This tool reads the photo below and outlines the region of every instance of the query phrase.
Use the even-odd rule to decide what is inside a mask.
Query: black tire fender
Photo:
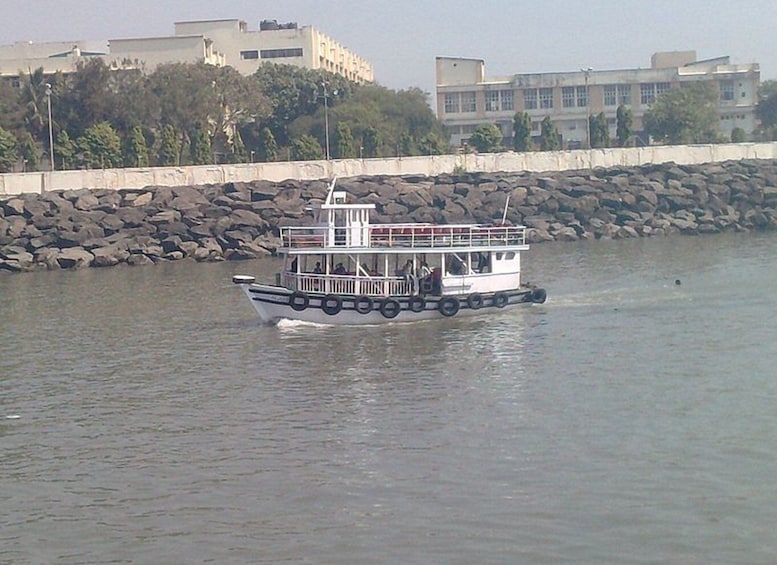
[[[388,319],[392,319],[396,317],[399,313],[401,309],[400,303],[396,300],[392,298],[388,298],[383,300],[380,306],[380,311],[383,316]]]
[[[354,299],[354,308],[358,313],[363,314],[367,314],[373,311],[373,301],[370,297],[365,295],[361,295]]]
[[[455,316],[458,312],[460,308],[460,303],[457,297],[448,296],[441,299],[438,304],[438,309],[441,314],[446,317],[450,317]]]
[[[309,303],[309,297],[305,293],[298,291],[294,291],[289,297],[289,304],[293,310],[298,311],[303,311],[308,307]]]
[[[493,297],[492,302],[495,307],[499,308],[503,308],[507,305],[508,301],[508,297],[505,293],[496,293]]]
[[[467,304],[469,308],[475,310],[480,309],[483,305],[483,297],[480,293],[475,293],[468,296],[467,300]]]
[[[324,312],[328,315],[333,316],[337,314],[341,311],[342,307],[342,298],[339,296],[331,294],[328,294],[321,299],[321,307]]]
[[[416,295],[411,296],[408,302],[408,308],[413,312],[418,313],[424,310],[426,303],[423,297]]]

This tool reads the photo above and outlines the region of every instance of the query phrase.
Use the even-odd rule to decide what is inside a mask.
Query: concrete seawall
[[[509,196],[508,221],[529,226],[529,241],[624,238],[777,229],[777,161],[772,158],[764,160],[740,160],[700,165],[658,164],[551,172],[462,172],[455,174],[350,177],[341,179],[339,186],[360,202],[376,203],[374,222],[434,222],[438,223],[487,222],[500,219]],[[195,186],[141,188],[57,190],[0,198],[0,273],[52,269],[111,266],[120,264],[139,265],[186,259],[201,261],[248,259],[273,253],[279,244],[277,226],[308,224],[305,207],[311,200],[324,198],[327,183],[321,180],[259,181],[232,181]]]
[[[279,182],[289,179],[304,181],[340,177],[423,175],[433,177],[458,171],[491,173],[563,171],[618,167],[637,167],[650,164],[672,163],[688,165],[747,159],[760,160],[777,159],[777,142],[680,146],[654,146],[638,148],[614,148],[549,152],[506,153],[432,156],[377,159],[347,159],[341,160],[194,166],[62,171],[7,174],[0,174],[0,196],[45,192],[55,190],[75,190],[83,188],[112,190],[167,186],[192,186],[261,180]]]

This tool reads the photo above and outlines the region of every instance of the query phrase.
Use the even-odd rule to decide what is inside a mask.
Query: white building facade
[[[741,128],[749,137],[758,125],[755,113],[760,75],[758,64],[731,65],[727,56],[698,62],[694,51],[654,53],[650,69],[598,70],[586,69],[571,72],[528,74],[489,78],[485,76],[485,62],[480,59],[438,57],[436,61],[436,108],[438,117],[449,130],[452,145],[463,145],[479,125],[494,123],[502,130],[506,146],[510,147],[513,119],[516,113],[526,112],[531,117],[533,138],[540,135],[540,122],[548,115],[560,133],[564,148],[578,148],[587,146],[587,117],[604,113],[609,127],[611,140],[615,138],[617,107],[622,104],[632,111],[634,133],[642,134],[642,117],[656,97],[671,89],[690,82],[708,82],[714,85],[719,94],[720,135],[730,138],[733,128]],[[641,144],[646,142],[646,136],[641,135]]]
[[[59,42],[43,43],[21,42],[0,47],[0,77],[12,80],[31,70],[43,68],[45,74],[74,72],[79,61],[92,57],[101,57],[111,68],[138,68],[148,72],[165,63],[193,63],[202,62],[218,66],[229,65],[245,75],[253,74],[264,62],[289,64],[310,69],[323,69],[360,83],[374,81],[374,70],[371,64],[330,37],[310,26],[298,27],[296,23],[280,24],[271,19],[261,22],[258,30],[250,31],[245,21],[230,19],[183,22],[175,22],[175,35],[163,37],[116,39],[105,42]]]

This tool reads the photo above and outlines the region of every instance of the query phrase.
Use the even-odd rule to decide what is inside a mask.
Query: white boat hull
[[[523,288],[487,294],[476,293],[468,296],[413,296],[375,297],[340,295],[306,294],[295,292],[280,286],[243,282],[238,277],[234,282],[241,287],[264,323],[274,324],[283,319],[330,325],[375,325],[389,323],[401,323],[437,319],[498,313],[509,308],[545,301],[545,291],[541,289]]]

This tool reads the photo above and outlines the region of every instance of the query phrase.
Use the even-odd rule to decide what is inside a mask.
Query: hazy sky
[[[253,29],[257,29],[259,20],[270,19],[313,26],[374,63],[377,82],[394,89],[417,86],[430,93],[434,88],[434,61],[436,56],[459,56],[485,59],[487,76],[501,76],[527,72],[573,71],[585,67],[600,69],[649,67],[653,51],[695,50],[699,59],[730,55],[732,63],[760,63],[762,80],[777,79],[777,0],[537,0],[530,2],[522,0],[321,0],[2,0],[0,7],[0,45],[17,41],[100,40],[136,37],[172,35],[174,21],[206,19],[242,19]]]

